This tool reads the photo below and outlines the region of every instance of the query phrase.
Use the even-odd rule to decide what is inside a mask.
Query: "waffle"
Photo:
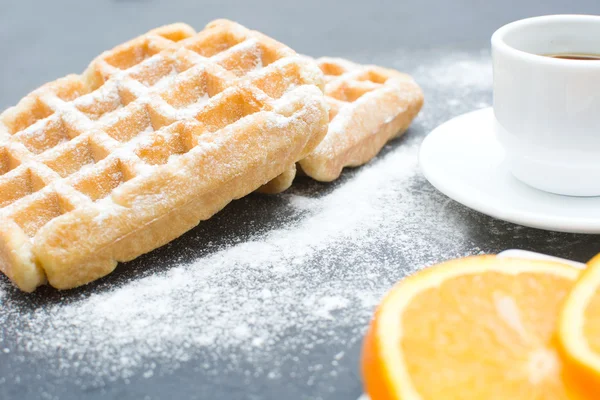
[[[158,28],[102,54],[94,60],[82,75],[70,75],[47,84],[29,94],[15,106],[0,114],[0,269],[22,290],[29,291],[46,282],[59,289],[71,288],[90,282],[111,272],[119,262],[131,260],[172,240],[222,209],[226,204],[251,192],[286,171],[315,147],[327,131],[327,107],[322,91],[323,75],[314,62],[298,55],[287,47],[261,34],[229,21],[219,20],[211,23],[199,34],[183,23]]]
[[[332,181],[338,178],[344,167],[362,165],[373,159],[388,141],[399,136],[405,132],[422,107],[423,101],[423,92],[410,76],[393,70],[371,65],[359,65],[343,59],[335,58],[321,58],[316,61],[325,75],[325,94],[330,108],[328,133],[321,143],[305,158],[298,162],[300,171],[318,181]],[[283,174],[262,187],[260,191],[267,193],[276,193],[287,189],[292,183],[296,174],[296,166],[292,166]]]

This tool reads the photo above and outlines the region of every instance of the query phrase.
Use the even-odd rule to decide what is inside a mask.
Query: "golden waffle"
[[[305,158],[299,161],[300,170],[317,181],[331,181],[337,179],[344,167],[363,165],[373,158],[387,142],[405,132],[422,107],[423,101],[423,92],[410,76],[393,70],[371,65],[359,65],[343,59],[335,58],[322,58],[316,61],[325,75],[325,93],[330,108],[328,133],[321,143]],[[261,192],[272,193],[281,192],[290,186],[295,176],[296,169],[294,165],[283,174],[261,188]]]
[[[30,291],[47,281],[60,289],[76,287],[110,273],[120,261],[127,261],[169,242],[217,212],[234,199],[242,197],[279,175],[314,148],[327,131],[327,107],[321,89],[324,77],[312,60],[301,57],[280,43],[232,22],[220,20],[210,24],[200,33],[181,23],[156,29],[104,53],[92,62],[83,75],[71,75],[42,86],[0,115],[0,268],[21,290]]]

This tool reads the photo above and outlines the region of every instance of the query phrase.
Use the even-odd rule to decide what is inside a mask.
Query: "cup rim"
[[[590,21],[597,22],[600,26],[600,15],[572,14],[558,14],[554,15],[549,15],[526,18],[509,23],[501,27],[494,32],[491,37],[491,41],[492,49],[500,50],[513,56],[525,59],[529,61],[548,65],[565,66],[576,68],[580,68],[591,69],[600,68],[600,60],[590,63],[589,60],[582,60],[564,59],[549,57],[528,52],[517,49],[505,42],[505,38],[506,34],[516,28],[541,22],[578,21]]]

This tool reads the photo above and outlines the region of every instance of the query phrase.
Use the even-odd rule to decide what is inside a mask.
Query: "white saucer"
[[[504,163],[504,150],[496,139],[492,123],[494,117],[492,107],[468,113],[455,118],[439,126],[426,137],[421,146],[419,160],[422,172],[432,185],[449,197],[466,206],[493,217],[525,226],[555,231],[582,233],[600,233],[600,197],[573,197],[550,194],[530,187],[522,183],[512,176]]]

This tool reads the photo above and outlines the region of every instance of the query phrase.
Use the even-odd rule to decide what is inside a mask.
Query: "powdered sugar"
[[[394,282],[415,269],[439,260],[480,251],[470,241],[468,233],[458,228],[457,213],[446,214],[447,199],[425,184],[417,169],[418,131],[430,129],[449,115],[459,113],[488,100],[490,83],[483,78],[490,62],[485,56],[438,57],[434,61],[412,72],[426,93],[426,108],[407,137],[388,146],[380,157],[361,169],[344,173],[339,183],[330,186],[300,180],[290,192],[267,199],[254,195],[240,201],[246,211],[235,216],[241,225],[253,224],[259,213],[271,214],[270,222],[244,233],[193,232],[185,239],[189,246],[197,245],[185,262],[163,262],[160,249],[139,265],[153,272],[127,280],[109,277],[107,285],[115,288],[92,287],[79,297],[65,293],[66,301],[32,307],[22,307],[22,296],[5,281],[0,281],[0,345],[29,358],[44,359],[56,375],[85,377],[86,385],[135,376],[152,377],[180,368],[182,363],[191,360],[206,374],[211,374],[217,359],[221,369],[237,370],[248,368],[253,376],[264,376],[274,379],[296,379],[282,368],[283,359],[304,356],[321,344],[335,349],[330,364],[312,363],[306,385],[328,379],[333,386],[340,364],[349,362],[343,353],[361,338],[374,306]],[[450,78],[461,70],[465,79]],[[257,202],[264,202],[266,210],[253,206]]]
[[[119,92],[119,87],[120,81],[112,80],[107,83],[97,90],[81,97],[77,98],[72,105],[80,111],[84,113],[90,118],[94,120],[105,116],[116,110],[122,109],[123,105]],[[72,106],[66,102],[62,107],[67,107]]]
[[[474,58],[471,54],[465,53],[458,53],[451,56],[440,59],[436,64],[424,66],[420,66],[414,73],[414,78],[420,82],[433,82],[443,88],[450,88],[451,90],[462,91],[469,88],[480,90],[482,86],[490,86],[492,82],[492,72],[491,65],[487,52],[483,52],[480,56]]]
[[[176,118],[181,120],[195,117],[199,113],[201,109],[205,107],[209,101],[209,97],[207,93],[206,93],[199,97],[192,103],[186,107],[177,109],[172,106],[170,111]]]
[[[226,50],[214,56],[214,61],[218,63],[226,62],[237,54],[242,55],[250,65],[239,66],[235,68],[235,72],[241,75],[245,75],[249,72],[259,70],[263,68],[262,57],[262,51],[259,42],[255,38],[251,38],[237,44]]]
[[[479,54],[457,53],[434,59],[423,65],[418,66],[413,74],[416,81],[423,85],[425,90],[429,89],[430,96],[426,96],[426,106],[420,116],[420,120],[429,131],[441,122],[441,118],[449,118],[479,108],[491,107],[492,68],[488,51],[483,51]],[[426,58],[432,58],[431,54],[427,54]]]
[[[326,328],[329,320],[335,325],[365,322],[371,311],[360,306],[362,297],[384,292],[391,282],[382,282],[374,286],[367,276],[383,266],[380,259],[368,249],[381,245],[382,233],[386,233],[388,243],[395,251],[406,252],[409,268],[414,268],[426,261],[434,246],[424,238],[414,237],[416,221],[407,219],[421,207],[406,196],[416,172],[415,144],[398,149],[327,196],[316,200],[295,194],[286,195],[292,205],[301,203],[300,211],[309,213],[305,218],[248,241],[228,246],[212,255],[133,282],[106,293],[93,294],[68,306],[60,305],[34,311],[28,317],[30,329],[20,333],[29,353],[40,356],[57,351],[69,361],[63,364],[63,373],[85,372],[83,362],[91,373],[99,373],[107,378],[126,377],[150,368],[149,364],[159,358],[164,365],[188,360],[198,347],[208,347],[211,351],[220,352],[232,347],[241,347],[246,352],[265,356],[279,335],[300,321],[306,330]],[[330,269],[339,263],[341,268],[347,268],[351,281],[346,284],[324,279],[322,268]],[[349,313],[350,319],[336,320],[336,311]],[[361,251],[346,252],[348,243],[354,243]],[[405,267],[398,271],[397,278],[406,272]]]

